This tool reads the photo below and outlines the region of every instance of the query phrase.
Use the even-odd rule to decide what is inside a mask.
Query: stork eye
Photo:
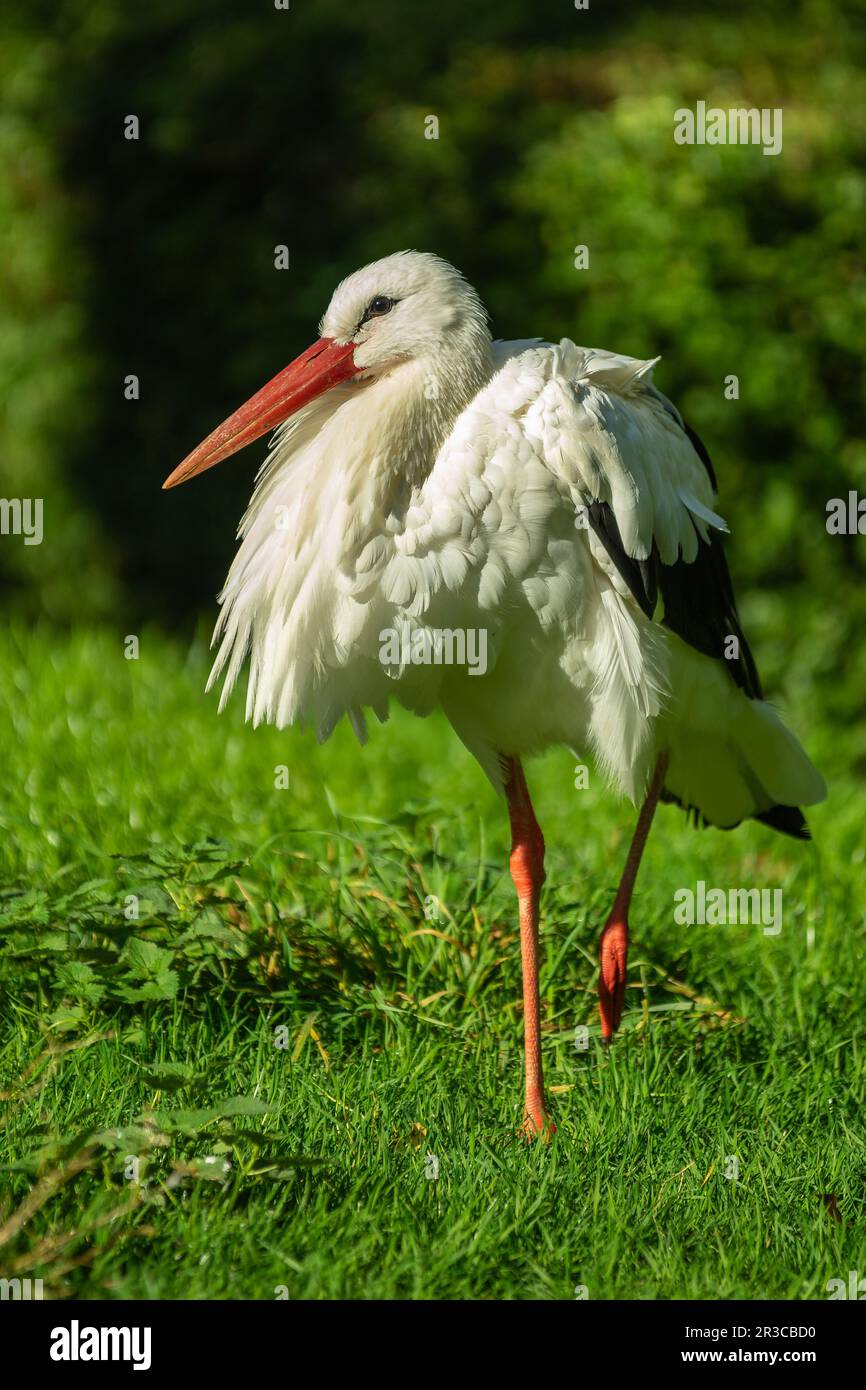
[[[379,295],[373,298],[370,303],[365,312],[364,318],[367,319],[387,314],[393,307],[396,301],[388,297]]]

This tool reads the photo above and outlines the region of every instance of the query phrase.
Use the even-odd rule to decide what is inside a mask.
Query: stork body
[[[322,338],[187,457],[166,484],[182,482],[279,425],[240,530],[241,543],[222,594],[211,683],[222,678],[224,704],[248,656],[247,717],[280,726],[309,720],[324,739],[345,714],[363,742],[368,710],[384,721],[392,697],[421,716],[439,706],[508,803],[512,830],[511,869],[519,897],[527,1058],[526,1123],[529,1132],[550,1133],[543,1095],[537,967],[538,906],[545,852],[520,760],[556,744],[591,751],[615,787],[643,807],[620,891],[602,935],[599,991],[602,1031],[609,1038],[619,1021],[625,982],[629,901],[643,845],[658,798],[677,802],[705,823],[728,828],[751,816],[804,839],[808,834],[799,807],[824,797],[822,778],[762,695],[755,667],[741,628],[718,533],[728,529],[715,509],[715,480],[704,448],[652,382],[652,363],[561,342],[492,343],[480,299],[452,267],[432,256],[407,251],[366,267],[339,285],[320,327]],[[484,662],[450,664],[428,657],[470,634]]]

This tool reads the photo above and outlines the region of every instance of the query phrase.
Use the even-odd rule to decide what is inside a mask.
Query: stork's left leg
[[[540,891],[544,880],[544,839],[533,810],[523,770],[519,760],[512,757],[503,759],[505,786],[512,832],[510,870],[518,896],[523,988],[525,1051],[525,1113],[523,1131],[526,1136],[547,1139],[556,1131],[545,1109],[541,1045],[538,951],[538,930]]]
[[[668,763],[668,753],[663,753],[658,758],[650,787],[641,810],[615,900],[600,939],[599,1007],[602,1036],[607,1042],[618,1026],[621,1015],[625,988],[628,947],[628,911],[638,870],[657,804],[662,791]]]

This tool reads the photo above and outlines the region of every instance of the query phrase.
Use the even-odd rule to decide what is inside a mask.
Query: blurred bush
[[[63,621],[111,615],[128,625],[148,616],[175,622],[213,605],[261,447],[173,495],[159,491],[165,474],[218,421],[311,340],[334,283],[361,262],[408,245],[435,250],[456,262],[483,292],[498,336],[564,336],[642,356],[664,355],[656,377],[708,444],[721,480],[721,508],[734,527],[733,567],[772,682],[793,664],[805,680],[825,679],[838,717],[859,718],[866,668],[858,637],[866,615],[864,540],[826,535],[826,500],[866,486],[866,399],[861,342],[866,296],[862,251],[866,187],[866,10],[822,0],[762,5],[631,7],[609,0],[586,11],[507,0],[474,13],[455,0],[415,8],[384,0],[359,8],[328,0],[284,10],[226,0],[160,0],[138,9],[107,0],[12,1],[0,22],[5,111],[1,121],[0,441],[5,495],[45,496],[46,541],[40,548],[0,539],[0,577],[16,606]],[[783,108],[783,153],[766,158],[757,147],[680,147],[673,142],[674,110],[707,105]],[[291,270],[274,270],[274,246],[289,245]],[[126,374],[139,375],[141,400],[124,399]],[[140,117],[140,140],[123,139],[126,115]],[[425,115],[439,116],[439,140],[424,139]],[[574,246],[589,246],[589,269],[574,269]],[[725,399],[724,379],[739,377],[739,400]]]

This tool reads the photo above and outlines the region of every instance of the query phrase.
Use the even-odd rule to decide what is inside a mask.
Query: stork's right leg
[[[636,877],[655,811],[663,789],[669,754],[665,752],[658,757],[652,780],[641,810],[615,900],[600,939],[599,1009],[603,1041],[609,1042],[619,1024],[624,1000],[629,937],[628,914]]]
[[[544,839],[534,813],[521,764],[517,758],[504,758],[503,763],[505,774],[505,790],[508,804],[512,835],[510,870],[518,896],[523,988],[525,1051],[525,1113],[523,1132],[528,1138],[537,1137],[547,1140],[556,1131],[545,1109],[541,1041],[538,954],[538,928],[540,892],[544,877]]]

